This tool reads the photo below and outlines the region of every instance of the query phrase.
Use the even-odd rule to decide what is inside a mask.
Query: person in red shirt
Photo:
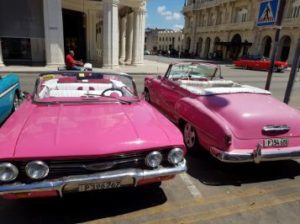
[[[66,66],[68,70],[81,70],[83,65],[84,64],[80,61],[75,60],[74,57],[75,54],[73,50],[70,50],[68,55],[66,57]]]

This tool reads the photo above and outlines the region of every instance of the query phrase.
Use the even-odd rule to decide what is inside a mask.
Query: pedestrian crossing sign
[[[261,0],[259,7],[258,18],[257,22],[257,26],[271,26],[275,25],[277,17],[279,6],[279,4],[280,0]]]

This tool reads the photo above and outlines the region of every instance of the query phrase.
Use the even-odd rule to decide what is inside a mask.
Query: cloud
[[[165,5],[161,5],[163,6],[158,6],[157,11],[157,12],[167,20],[170,21],[176,20],[180,20],[181,18],[181,14],[177,12],[173,12],[168,10],[167,9]]]
[[[184,29],[183,28],[184,26],[179,24],[175,24],[174,26],[173,24],[173,29],[178,30]]]

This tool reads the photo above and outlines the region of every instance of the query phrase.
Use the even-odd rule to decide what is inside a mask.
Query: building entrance
[[[75,58],[78,60],[83,59],[81,60],[86,60],[86,33],[85,20],[84,13],[65,9],[63,9],[63,16],[64,38],[64,43],[65,53],[67,54],[70,50],[74,50],[75,54]]]

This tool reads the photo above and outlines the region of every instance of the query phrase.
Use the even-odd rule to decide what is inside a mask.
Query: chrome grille
[[[58,178],[66,176],[75,175],[89,174],[103,171],[114,170],[125,168],[136,168],[138,167],[143,168],[145,167],[144,163],[144,159],[147,153],[122,154],[117,156],[102,157],[100,158],[65,159],[45,160],[42,161],[46,162],[49,167],[50,172],[46,179]],[[31,182],[34,180],[29,179],[26,174],[25,169],[26,164],[30,161],[23,161],[18,164],[20,173],[18,180],[26,182]]]

